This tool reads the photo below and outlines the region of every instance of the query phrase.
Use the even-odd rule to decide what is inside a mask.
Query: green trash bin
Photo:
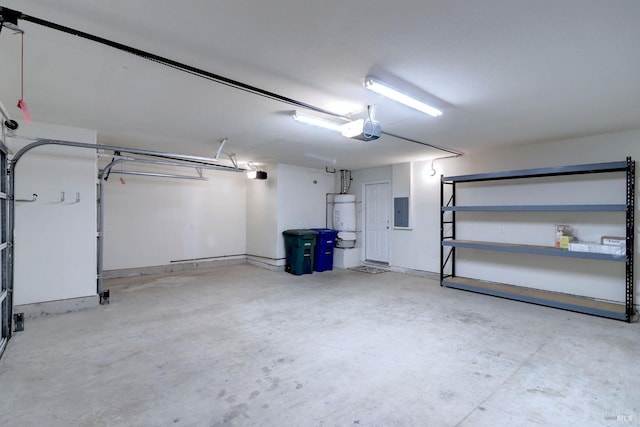
[[[314,258],[314,251],[317,233],[319,232],[307,229],[294,229],[290,230],[285,230],[283,233],[285,244],[286,260],[285,271],[295,275],[309,274],[313,274]]]

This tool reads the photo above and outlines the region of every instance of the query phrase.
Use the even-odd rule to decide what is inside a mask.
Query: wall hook
[[[35,202],[39,196],[35,193],[34,192],[31,199],[16,199],[15,202],[26,202],[30,203],[31,202]]]
[[[79,203],[80,201],[80,193],[78,192],[76,192],[76,198],[75,203]]]
[[[65,192],[61,192],[61,196],[60,201],[62,204],[65,200]]]

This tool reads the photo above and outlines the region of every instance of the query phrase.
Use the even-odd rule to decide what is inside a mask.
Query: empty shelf
[[[597,300],[592,298],[511,285],[460,277],[450,277],[442,281],[443,286],[480,293],[525,302],[605,317],[621,320],[628,320],[624,303],[616,303]]]

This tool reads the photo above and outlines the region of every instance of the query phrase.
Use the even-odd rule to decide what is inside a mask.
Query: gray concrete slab
[[[640,415],[639,325],[620,322],[439,287],[435,280],[395,273],[368,274],[344,269],[301,276],[265,270],[249,265],[235,265],[204,271],[110,280],[111,304],[94,310],[43,317],[27,321],[25,331],[14,335],[0,363],[0,426],[220,426],[224,425],[313,426],[390,426],[639,425]]]

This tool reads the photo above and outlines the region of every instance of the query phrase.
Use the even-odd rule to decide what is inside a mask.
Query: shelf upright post
[[[444,247],[442,243],[444,238],[444,218],[445,212],[442,208],[444,205],[444,177],[442,174],[440,177],[440,205],[439,203],[440,211],[440,285],[443,286],[442,283],[444,279]]]
[[[454,210],[451,217],[451,239],[454,240],[456,239],[456,211]],[[456,249],[454,246],[451,251],[451,276],[454,277],[456,276],[455,268],[456,260]],[[450,201],[451,201],[450,206],[456,206],[456,201],[455,197],[456,193],[456,182],[454,181],[451,183],[452,187],[452,193]]]
[[[445,187],[444,175],[441,175],[440,178],[440,285],[443,286],[442,284],[444,279],[445,262],[444,253],[445,249],[442,243],[444,240],[444,230],[445,212],[442,208],[444,205],[444,185]]]
[[[455,182],[449,182],[445,180],[443,175],[441,175],[440,186],[440,285],[443,286],[443,280],[447,277],[455,276],[455,252],[456,248],[450,245],[446,250],[443,242],[447,240],[455,239],[455,211],[447,212],[443,207],[455,206]],[[450,186],[451,190],[451,196],[445,193],[445,186]],[[446,235],[445,224],[450,225],[450,235]],[[446,273],[447,264],[450,264],[450,272]],[[448,213],[451,220],[447,220]]]
[[[635,162],[629,157],[627,157],[626,176],[626,259],[626,312],[627,322],[631,322],[634,316],[634,268],[635,228],[634,218],[635,208]]]

